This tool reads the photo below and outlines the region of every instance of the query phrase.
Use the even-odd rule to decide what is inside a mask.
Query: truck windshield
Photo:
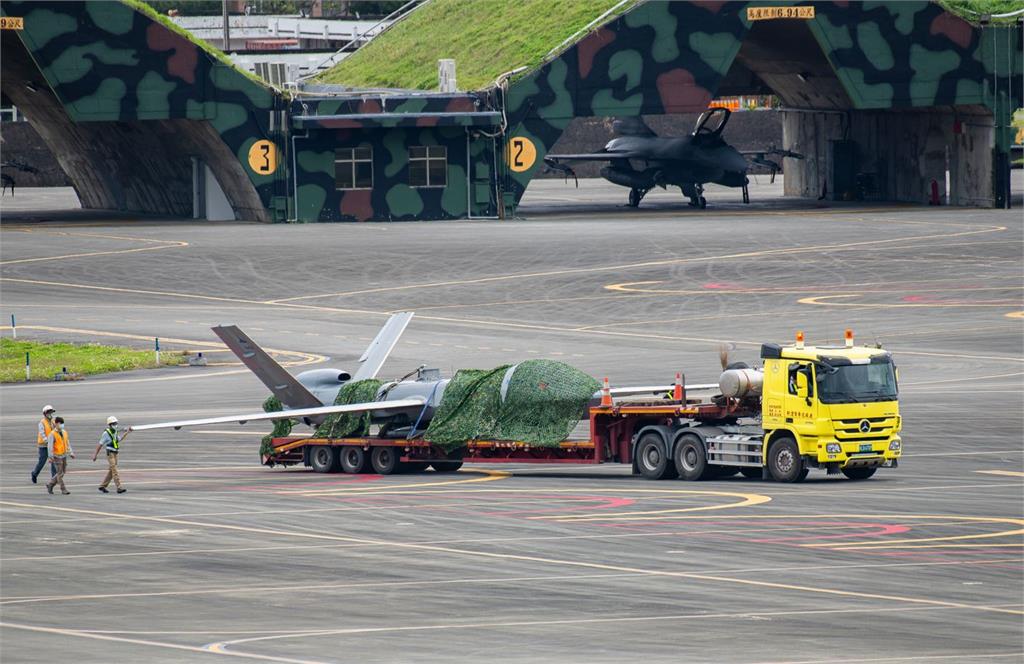
[[[844,365],[828,368],[817,366],[816,376],[820,401],[824,403],[843,403],[889,401],[897,399],[897,387],[893,365],[889,362],[858,365]]]

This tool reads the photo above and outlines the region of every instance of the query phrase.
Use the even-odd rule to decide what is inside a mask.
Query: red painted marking
[[[606,46],[612,43],[616,37],[616,33],[603,26],[601,29],[589,35],[578,43],[577,50],[579,74],[581,79],[586,79],[589,75],[592,69],[594,59],[597,53]]]
[[[154,22],[147,29],[146,37],[149,48],[157,52],[172,50],[175,52],[168,58],[167,65],[168,73],[185,81],[190,84],[194,84],[198,57],[198,47],[183,37]]]
[[[885,536],[909,532],[911,527],[893,524],[817,522],[794,522],[786,525],[797,527],[801,525],[829,527],[839,526],[844,527],[848,526],[858,530],[829,534],[814,534],[786,537],[753,538],[749,541],[760,543],[777,543],[801,541],[811,541]]]
[[[686,69],[678,68],[663,73],[657,77],[656,83],[665,113],[698,112],[705,110],[711,99],[710,91],[696,84],[693,74]]]
[[[930,29],[930,33],[934,35],[942,35],[946,37],[954,43],[965,49],[971,44],[973,33],[972,27],[964,20],[950,13],[944,11],[933,19]]]
[[[572,507],[549,507],[534,509],[503,511],[505,510],[481,512],[483,514],[489,516],[529,515],[538,514],[556,514],[618,508],[632,505],[636,502],[632,498],[579,495],[549,495],[527,494],[530,499],[551,499],[589,503]],[[521,497],[526,494],[505,494],[511,497]]]
[[[342,215],[356,218],[359,221],[365,221],[373,216],[372,194],[372,190],[351,190],[343,193],[339,205],[339,210]]]
[[[708,289],[723,290],[738,290],[744,288],[737,284],[726,283],[720,282],[710,282],[702,285],[702,288]]]

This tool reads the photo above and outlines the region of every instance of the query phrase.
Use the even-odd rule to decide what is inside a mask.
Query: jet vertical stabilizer
[[[414,312],[401,312],[391,316],[359,359],[360,365],[352,378],[353,381],[374,378],[382,367],[402,334],[414,315]]]
[[[313,408],[325,405],[286,370],[236,326],[218,326],[211,328],[215,333],[242,362],[248,368],[262,381],[281,402],[286,409],[296,409]]]

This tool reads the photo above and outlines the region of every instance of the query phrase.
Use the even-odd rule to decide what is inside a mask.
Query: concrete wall
[[[940,199],[946,200],[947,161],[950,181],[949,202],[955,205],[994,206],[992,175],[992,142],[994,138],[992,116],[974,108],[946,108],[916,111],[782,112],[783,147],[806,155],[804,160],[787,159],[784,193],[791,196],[818,197],[826,186],[829,199],[844,198],[833,182],[834,157],[832,141],[847,139],[856,143],[858,156],[856,171],[872,175],[877,189],[866,197],[875,200],[921,203],[929,203],[932,180],[937,183]]]
[[[2,122],[0,126],[0,149],[3,161],[18,161],[38,169],[39,173],[30,173],[11,168],[2,169],[4,173],[12,176],[19,187],[54,187],[69,186],[71,182],[48,147],[42,140],[33,126],[28,122]]]

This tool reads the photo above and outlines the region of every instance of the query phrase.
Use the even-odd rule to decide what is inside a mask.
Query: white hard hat
[[[105,422],[109,425],[113,425],[118,423],[118,419],[114,416],[109,416]]]
[[[43,414],[45,414],[49,412],[55,412],[55,410],[53,406],[49,404],[48,404],[42,409]]]

